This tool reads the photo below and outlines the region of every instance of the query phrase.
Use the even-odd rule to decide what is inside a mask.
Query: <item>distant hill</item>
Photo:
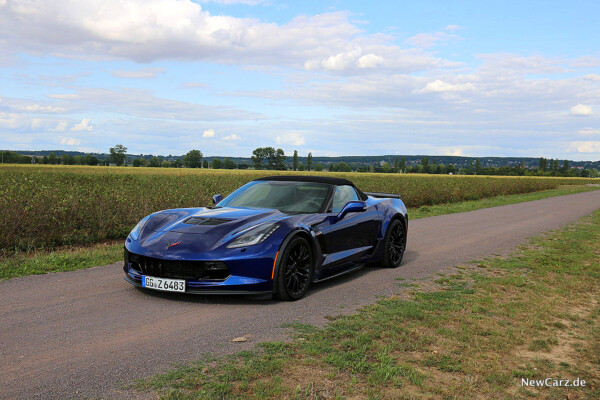
[[[313,157],[313,163],[319,162],[325,164],[344,162],[353,165],[360,165],[379,164],[384,162],[388,162],[393,166],[396,158],[400,159],[404,157],[408,166],[420,164],[422,159],[428,157],[430,165],[435,162],[439,164],[449,165],[451,164],[459,167],[467,167],[470,161],[479,159],[483,167],[519,166],[523,161],[525,167],[532,168],[537,168],[539,165],[539,158],[531,157],[475,157],[453,156],[425,155],[381,155],[377,156],[351,156],[329,157]],[[570,167],[600,168],[600,161],[575,161],[569,160]],[[306,157],[299,157],[299,162],[306,162]],[[286,159],[286,163],[291,160]],[[561,163],[565,160],[560,159]]]
[[[480,159],[482,167],[518,166],[523,162],[526,168],[537,168],[539,164],[539,158],[531,157],[474,157],[427,155],[379,155],[375,156],[365,156],[313,157],[313,164],[320,163],[326,166],[334,163],[345,162],[354,167],[376,165],[387,162],[393,166],[396,158],[400,159],[404,157],[408,166],[419,164],[424,157],[428,158],[430,164],[436,163],[447,165],[453,164],[457,167],[468,167],[470,160]],[[88,154],[102,160],[107,159],[110,155],[106,153],[89,153],[74,151],[52,150],[29,151],[25,150],[10,150],[23,155],[36,156],[48,156],[51,152],[59,156],[66,154],[73,156],[84,156]],[[580,167],[588,169],[600,169],[600,161],[576,161],[568,160],[571,167]],[[210,161],[217,159],[229,158],[237,164],[242,163],[252,165],[251,157],[205,156],[204,159]],[[150,154],[127,154],[127,161],[130,162],[138,158],[150,159],[155,156]],[[182,158],[184,155],[156,155],[161,160],[173,161]],[[292,165],[292,155],[286,155],[285,165]],[[300,163],[307,164],[307,157],[297,157]]]

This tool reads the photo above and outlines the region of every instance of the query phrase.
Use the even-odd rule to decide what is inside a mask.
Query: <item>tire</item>
[[[311,247],[304,237],[297,236],[290,241],[285,248],[278,266],[277,281],[277,289],[276,296],[281,300],[289,300],[294,301],[302,298],[309,288],[314,269],[314,265]]]
[[[404,254],[406,246],[406,231],[403,224],[399,219],[395,219],[390,224],[386,232],[385,241],[383,261],[383,266],[389,268],[396,268],[401,264]]]

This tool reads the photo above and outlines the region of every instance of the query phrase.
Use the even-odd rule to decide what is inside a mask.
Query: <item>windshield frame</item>
[[[260,209],[274,209],[286,214],[292,215],[301,214],[306,214],[325,213],[335,190],[335,185],[326,183],[314,182],[293,181],[258,180],[252,181],[242,186],[230,194],[213,207],[216,208],[228,207],[235,208]],[[273,184],[279,186],[284,186],[289,185],[289,186],[312,185],[325,187],[328,189],[322,203],[317,211],[294,211],[271,207],[260,207],[238,206],[230,206],[229,204],[236,198],[243,193],[247,191],[250,187],[258,185],[259,184]]]

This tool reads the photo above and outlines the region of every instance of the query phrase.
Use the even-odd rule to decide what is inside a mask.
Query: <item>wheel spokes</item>
[[[300,243],[291,250],[286,262],[284,275],[285,277],[286,286],[290,294],[296,295],[302,292],[308,284],[311,264],[311,259],[308,248],[304,244]]]
[[[389,257],[390,261],[394,264],[398,264],[401,259],[404,252],[405,247],[404,242],[404,231],[402,225],[398,224],[399,225],[394,226],[390,233],[389,244],[388,242]]]

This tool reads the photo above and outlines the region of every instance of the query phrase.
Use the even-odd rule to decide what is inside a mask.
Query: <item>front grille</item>
[[[144,256],[128,252],[126,252],[127,259],[131,268],[144,275],[164,278],[194,280],[215,281],[222,281],[228,278],[230,273],[225,263],[218,261],[197,261],[165,260]]]

